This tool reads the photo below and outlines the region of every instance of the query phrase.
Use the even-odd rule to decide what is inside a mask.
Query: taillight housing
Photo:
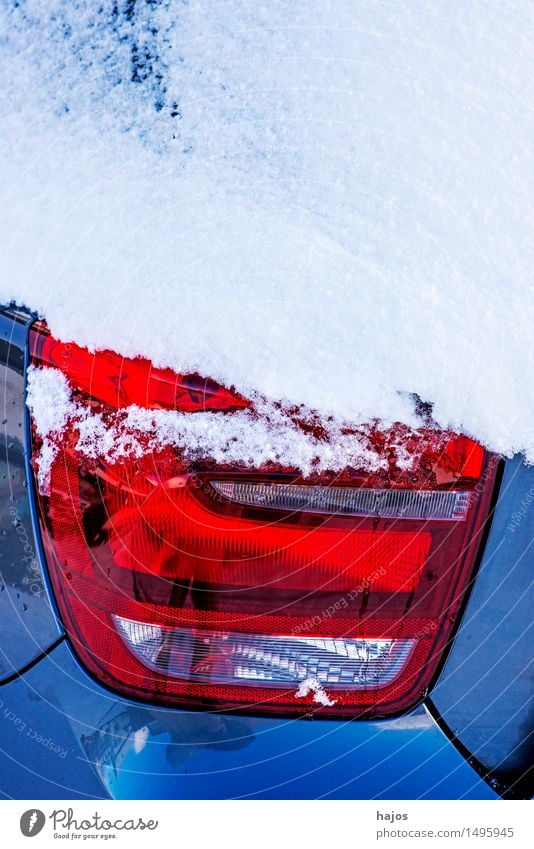
[[[186,457],[180,446],[151,440],[144,451],[91,457],[80,446],[79,425],[71,421],[57,438],[46,491],[36,491],[41,528],[54,595],[70,641],[81,662],[99,681],[129,697],[154,702],[220,710],[380,718],[407,711],[425,696],[450,641],[474,570],[494,488],[498,460],[465,436],[424,428],[368,429],[367,442],[386,461],[371,473],[359,468],[314,471],[304,476],[296,469],[269,462],[258,469],[243,463],[216,463],[208,456]],[[170,410],[186,416],[209,412],[216,423],[242,409],[253,412],[251,402],[234,391],[197,376],[182,376],[138,358],[128,360],[108,351],[96,353],[55,340],[41,323],[31,330],[31,365],[57,369],[67,378],[76,402],[104,422],[130,407]],[[392,459],[390,446],[400,444],[416,461],[401,464]],[[34,430],[34,459],[38,465],[41,440]]]

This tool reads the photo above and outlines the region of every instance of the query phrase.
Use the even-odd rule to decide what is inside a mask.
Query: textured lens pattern
[[[391,489],[372,489],[331,486],[310,486],[304,485],[215,480],[210,482],[216,492],[232,502],[255,507],[277,509],[286,511],[371,517],[423,520],[428,519],[452,521],[465,520],[471,497],[466,491],[435,491]]]
[[[312,678],[329,687],[352,688],[382,687],[389,684],[399,676],[411,653],[416,641],[380,638],[360,639],[282,636],[165,627],[133,621],[119,616],[113,616],[118,631],[130,651],[144,664],[169,676],[213,683],[238,680],[241,684],[267,682],[272,686],[298,686],[302,681]]]

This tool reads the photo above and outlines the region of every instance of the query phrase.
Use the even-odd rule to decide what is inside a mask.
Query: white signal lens
[[[303,512],[398,519],[460,521],[466,518],[470,502],[470,493],[463,491],[432,491],[397,489],[372,489],[338,486],[318,486],[257,482],[212,480],[211,485],[217,493],[230,501],[246,506],[275,509],[291,512]]]
[[[229,632],[153,625],[113,616],[116,627],[124,642],[137,659],[150,668],[169,676],[199,682],[221,683],[239,680],[240,684],[268,682],[270,686],[291,687],[311,678],[330,688],[357,689],[379,688],[388,685],[400,675],[415,645],[415,639],[360,638],[356,639],[268,635],[251,633]]]

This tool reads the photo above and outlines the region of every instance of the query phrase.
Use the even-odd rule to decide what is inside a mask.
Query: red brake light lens
[[[72,645],[85,666],[101,681],[124,694],[144,700],[227,710],[383,717],[407,710],[420,700],[431,683],[453,631],[473,570],[494,487],[497,460],[471,439],[426,428],[414,434],[400,427],[394,438],[419,457],[419,464],[408,473],[390,463],[386,471],[370,475],[357,468],[302,477],[294,468],[219,466],[203,456],[187,463],[177,448],[165,447],[113,460],[82,456],[75,425],[63,432],[51,469],[49,492],[37,498],[49,569],[56,600]],[[206,410],[225,417],[252,405],[238,393],[197,376],[181,376],[140,359],[124,359],[110,352],[95,353],[54,340],[39,323],[31,332],[32,365],[60,369],[78,400],[105,416],[132,405],[192,414]],[[376,450],[388,455],[388,436],[378,430],[368,435]]]

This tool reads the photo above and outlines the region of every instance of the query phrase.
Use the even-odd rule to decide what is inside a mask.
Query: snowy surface
[[[434,419],[507,454],[522,450],[534,462],[534,317],[532,213],[534,120],[532,106],[534,7],[531,0],[411,0],[408,5],[370,0],[248,0],[62,2],[55,0],[0,3],[1,253],[0,299],[24,304],[44,315],[58,337],[131,355],[139,353],[182,371],[197,371],[248,392],[296,403],[357,422],[374,417],[414,423],[412,392],[434,405]]]
[[[313,692],[313,701],[323,706],[333,706],[336,702],[336,700],[329,697],[321,682],[317,678],[309,677],[301,682],[295,695],[295,698],[304,698]]]
[[[430,445],[428,432],[405,429],[402,433],[391,432],[387,437],[387,451],[381,449],[372,438],[372,429],[364,428],[346,433],[335,418],[326,422],[319,437],[307,429],[287,411],[259,398],[253,406],[227,415],[216,412],[181,413],[175,410],[149,409],[131,405],[117,412],[98,413],[74,392],[60,369],[29,366],[27,401],[41,445],[37,457],[39,491],[44,494],[48,492],[51,470],[67,431],[76,433],[77,453],[85,458],[117,461],[124,457],[140,457],[150,451],[167,446],[178,448],[183,459],[191,461],[209,458],[219,464],[238,464],[253,468],[271,463],[298,469],[306,476],[320,472],[338,472],[348,467],[368,472],[389,471],[392,463],[400,472],[416,472],[423,451]],[[433,435],[432,445],[436,451],[447,441],[447,433]],[[411,450],[405,449],[409,437]]]
[[[313,471],[340,471],[349,466],[370,471],[389,468],[387,459],[372,447],[363,434],[359,438],[343,434],[333,422],[326,439],[320,440],[303,430],[281,411],[266,403],[225,416],[214,412],[182,413],[172,410],[151,410],[132,405],[114,416],[104,416],[73,397],[66,378],[59,369],[30,367],[28,377],[28,403],[41,445],[38,457],[38,485],[42,494],[47,492],[51,469],[67,427],[75,429],[77,434],[77,451],[82,457],[115,460],[125,457],[141,457],[148,451],[168,445],[179,448],[183,457],[189,460],[208,457],[219,464],[239,463],[249,467],[261,466],[270,462],[298,468],[306,475]],[[396,456],[398,466],[405,460],[400,444]],[[408,460],[416,462],[416,455]]]

